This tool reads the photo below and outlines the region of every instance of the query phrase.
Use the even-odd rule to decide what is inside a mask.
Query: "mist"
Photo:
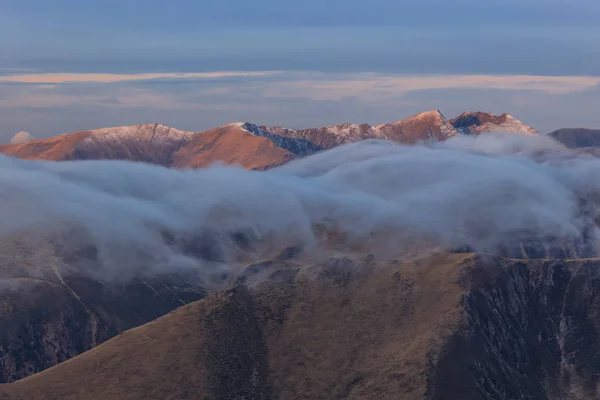
[[[121,279],[138,274],[156,274],[179,270],[232,272],[249,264],[275,257],[291,247],[298,250],[300,258],[319,259],[338,254],[371,254],[387,258],[400,258],[426,250],[466,247],[471,250],[513,256],[544,257],[549,248],[561,247],[560,257],[596,257],[596,207],[600,186],[596,178],[600,172],[600,161],[591,155],[568,149],[548,138],[488,134],[477,137],[461,136],[444,142],[405,146],[386,141],[370,140],[342,146],[266,171],[248,171],[238,167],[215,166],[198,170],[177,170],[127,161],[71,161],[59,162],[27,161],[0,156],[0,274],[43,276],[58,267],[74,272],[86,272],[105,279]],[[523,249],[530,244],[541,252]]]

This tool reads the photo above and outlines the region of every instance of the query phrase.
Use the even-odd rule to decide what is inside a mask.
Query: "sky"
[[[545,133],[563,127],[600,127],[600,67],[600,2],[593,0],[510,0],[501,1],[448,0],[309,0],[292,2],[277,0],[164,1],[101,0],[0,0],[0,142],[8,142],[15,133],[23,130],[38,138],[98,127],[157,122],[189,130],[202,130],[237,120],[296,128],[343,123],[382,123],[398,120],[416,113],[437,108],[449,118],[469,109],[511,114]]]

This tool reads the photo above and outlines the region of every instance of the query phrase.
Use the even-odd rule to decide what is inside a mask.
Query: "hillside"
[[[598,315],[600,304],[594,294],[599,289],[598,260],[534,260],[522,261],[470,254],[435,254],[408,261],[377,262],[371,257],[356,260],[337,259],[299,268],[279,262],[270,266],[268,279],[248,289],[242,285],[180,308],[166,316],[125,333],[72,360],[18,382],[0,387],[7,400],[61,399],[249,399],[400,399],[597,399],[600,369],[596,358],[600,348]]]
[[[172,166],[178,168],[201,168],[216,162],[227,164],[241,165],[247,169],[264,170],[284,163],[294,158],[294,154],[278,146],[269,139],[253,135],[242,128],[242,124],[231,124],[196,134],[188,143],[173,154],[172,159]]]
[[[203,298],[206,293],[202,279],[189,271],[176,271],[146,276],[135,274],[128,276],[121,269],[130,262],[110,263],[118,277],[107,272],[100,273],[102,256],[93,245],[65,248],[54,239],[50,241],[34,241],[22,236],[10,237],[3,235],[0,239],[0,382],[10,382],[31,375],[84,352],[126,330],[153,320],[188,302]],[[37,232],[30,230],[27,236],[35,236]]]
[[[455,130],[438,110],[427,111],[396,122],[372,126],[367,124],[343,124],[318,128],[295,130],[279,127],[261,126],[260,130],[280,137],[304,141],[316,146],[320,149],[329,149],[339,145],[367,139],[384,139],[406,144],[411,144],[418,141],[433,140],[445,140],[457,134]]]
[[[595,129],[573,128],[566,128],[554,131],[548,134],[551,137],[557,140],[566,146],[570,148],[595,147],[600,147],[600,130]]]

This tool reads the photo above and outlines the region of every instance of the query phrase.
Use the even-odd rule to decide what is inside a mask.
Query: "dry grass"
[[[196,135],[190,142],[173,155],[173,166],[179,168],[198,168],[205,167],[215,162],[222,162],[226,164],[238,164],[247,169],[264,170],[284,163],[294,158],[293,154],[277,146],[270,140],[264,137],[255,136],[235,125],[229,125],[206,131]]]
[[[28,160],[49,160],[58,161],[71,159],[74,150],[80,142],[89,135],[88,131],[75,133],[37,140],[30,141],[25,143],[0,145],[0,153]]]
[[[240,385],[234,382],[253,381],[246,391],[247,398],[322,399],[348,398],[355,399],[421,399],[426,392],[428,359],[434,358],[440,345],[461,320],[460,302],[464,291],[459,284],[460,266],[468,264],[471,254],[445,254],[424,257],[410,262],[375,262],[369,259],[354,261],[339,259],[296,270],[273,269],[270,280],[255,287],[252,292],[234,289],[182,307],[159,319],[123,334],[77,357],[41,373],[0,388],[0,392],[14,400],[44,399],[79,400],[133,399],[230,399]]]

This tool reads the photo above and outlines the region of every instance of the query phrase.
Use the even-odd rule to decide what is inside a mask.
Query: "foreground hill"
[[[537,399],[598,399],[600,368],[599,302],[596,294],[600,288],[599,260],[517,260],[470,254],[435,254],[404,262],[378,262],[368,257],[360,260],[334,259],[301,269],[282,262],[269,263],[267,281],[252,284],[253,289],[239,286],[183,307],[155,321],[129,331],[84,354],[48,370],[12,384],[0,386],[5,400],[54,399],[284,399]]]
[[[279,127],[266,126],[254,127],[253,132],[258,135],[266,135],[264,132],[285,138],[305,141],[317,146],[321,149],[328,149],[343,144],[368,139],[384,139],[406,144],[411,144],[419,141],[430,140],[445,140],[457,134],[456,130],[452,127],[439,110],[433,110],[412,116],[396,122],[372,126],[367,124],[343,124],[318,128],[295,130]]]
[[[55,244],[38,242],[35,248],[29,247],[25,238],[10,238],[2,236],[0,242],[0,382],[11,382],[43,370],[84,352],[126,330],[153,320],[184,304],[204,298],[206,291],[200,277],[180,271],[149,276],[132,276],[122,280],[94,274],[99,268],[98,256],[93,246],[67,250]],[[118,272],[122,265],[115,265]]]
[[[267,138],[256,136],[242,128],[243,123],[234,123],[196,134],[188,143],[173,154],[171,166],[178,168],[201,168],[216,162],[227,164],[241,165],[245,168],[250,169],[263,170],[280,165],[294,158],[294,154],[285,149],[278,146]]]
[[[600,130],[595,129],[573,128],[567,128],[563,129],[559,129],[548,134],[552,137],[570,148],[600,147]]]

